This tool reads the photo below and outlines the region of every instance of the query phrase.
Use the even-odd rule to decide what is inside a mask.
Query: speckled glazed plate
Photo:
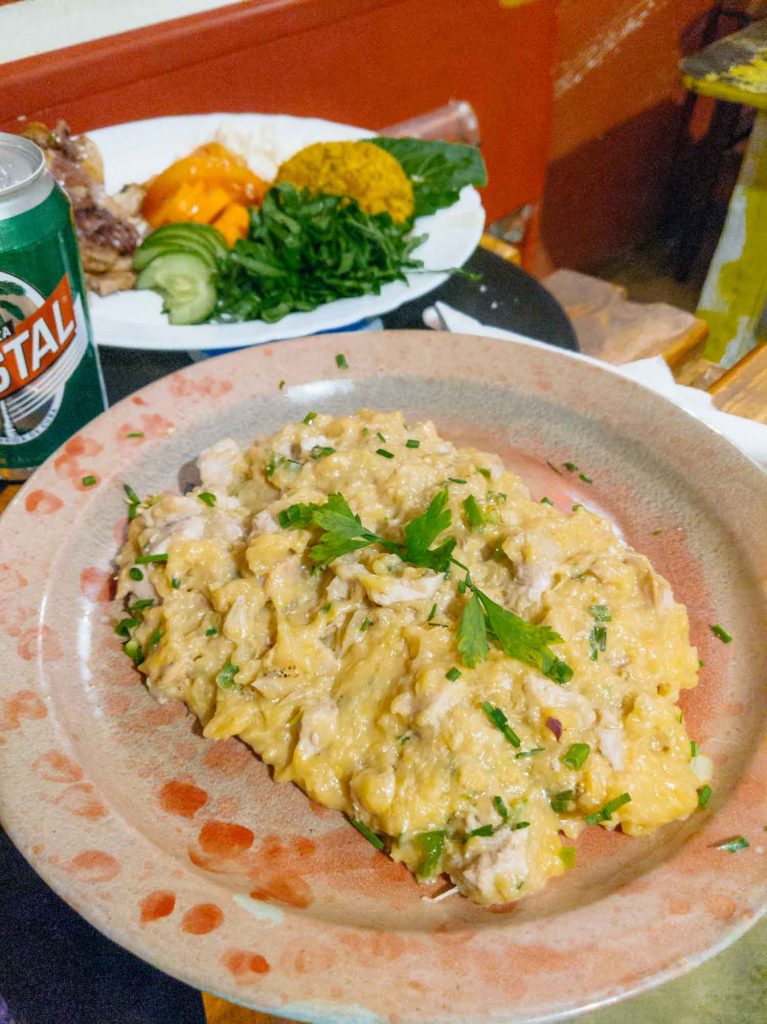
[[[489,339],[424,332],[393,332],[296,340],[235,353],[171,375],[119,404],[75,436],[33,478],[1,517],[0,818],[17,845],[53,888],[104,933],[173,976],[233,1000],[285,1016],[328,1024],[528,1022],[550,1020],[626,996],[690,968],[745,930],[764,908],[767,883],[766,704],[767,477],[719,436],[663,399],[585,359],[545,348]],[[578,866],[540,894],[510,906],[484,910],[458,897],[432,904],[420,898],[441,888],[418,885],[335,814],[312,804],[295,786],[274,784],[263,764],[236,740],[208,743],[179,705],[155,705],[122,652],[111,625],[121,612],[110,599],[111,565],[126,526],[122,481],[147,494],[176,485],[180,467],[222,435],[245,442],[311,410],[350,412],[362,406],[405,410],[409,417],[432,417],[447,436],[499,451],[529,480],[534,494],[598,506],[616,519],[631,544],[647,553],[690,609],[692,636],[705,663],[700,687],[682,699],[690,731],[715,762],[714,794],[707,809],[644,839],[589,828],[578,843]],[[546,460],[577,462],[594,481],[581,491],[546,467]],[[715,847],[737,834],[752,844],[737,855]],[[718,621],[735,636],[726,646],[709,632]],[[344,350],[350,369],[337,369],[334,356]],[[93,474],[98,484],[84,488],[81,478]]]

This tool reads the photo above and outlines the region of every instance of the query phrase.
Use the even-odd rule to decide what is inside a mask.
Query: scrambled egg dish
[[[694,811],[711,767],[688,736],[677,701],[681,690],[697,684],[698,657],[688,638],[688,615],[645,557],[626,546],[608,520],[579,506],[565,512],[531,498],[523,482],[495,456],[446,442],[429,422],[408,426],[400,413],[363,412],[347,418],[313,414],[244,450],[228,439],[199,457],[200,485],[187,493],[141,499],[128,487],[130,531],[119,557],[119,590],[130,612],[117,628],[154,697],[182,701],[199,717],[210,740],[239,736],[273,767],[276,780],[295,782],[316,801],[345,813],[359,832],[425,881],[445,872],[460,892],[481,905],[509,901],[530,894],[574,864],[573,839],[589,824],[640,835]]]

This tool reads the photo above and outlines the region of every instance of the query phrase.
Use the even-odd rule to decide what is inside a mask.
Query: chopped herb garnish
[[[572,505],[571,510],[574,512],[585,509],[583,505],[579,503],[575,503],[577,504]]]
[[[521,822],[512,823],[509,827],[511,831],[521,830],[530,827],[530,823],[526,821],[519,821]]]
[[[157,554],[151,554],[138,556],[135,560],[137,565],[160,563],[167,562],[168,557],[168,553],[159,553]]]
[[[607,631],[605,626],[601,625],[595,625],[592,629],[589,639],[590,647],[590,660],[597,661],[599,653],[606,651],[607,635]]]
[[[690,750],[691,758],[695,758],[698,754],[698,746],[696,741],[692,740],[690,744]]]
[[[359,628],[360,632],[366,632],[368,628],[372,625],[372,620],[366,617],[361,623]]]
[[[150,636],[147,649],[147,653],[150,653],[157,648],[163,636],[163,632],[161,628],[157,627]]]
[[[133,660],[135,664],[140,664],[144,659],[143,653],[139,644],[135,638],[130,638],[124,645],[124,652]]]
[[[578,472],[578,466],[570,461],[563,463],[564,468],[571,472]]]
[[[154,605],[154,599],[143,599],[136,602],[132,605],[128,607],[131,612],[140,612]]]
[[[559,850],[559,856],[566,868],[574,868],[576,861],[576,847],[562,844]]]
[[[286,384],[286,380],[280,380],[278,387],[279,390],[283,390]]]
[[[302,421],[305,425],[309,425],[317,416],[317,412],[308,412]]]
[[[725,644],[732,642],[733,638],[721,625],[717,624],[711,626],[711,632]]]
[[[478,596],[473,593],[460,618],[457,631],[457,648],[464,664],[470,668],[474,668],[478,662],[487,659],[489,651],[486,622],[484,612]]]
[[[408,439],[406,442],[405,447],[411,449],[416,449],[420,447],[420,440],[416,439]]]
[[[115,632],[120,636],[126,638],[130,638],[130,630],[131,630],[140,624],[140,620],[135,618],[123,618],[115,627]]]
[[[589,611],[596,622],[611,622],[611,614],[607,605],[603,604],[598,604],[590,606]]]
[[[376,455],[377,454],[388,459],[394,458],[393,453],[387,450],[379,447],[376,451]]]
[[[657,536],[662,534],[664,530],[660,529],[657,529],[652,531],[652,536]]]
[[[554,503],[551,499],[546,496],[544,496],[541,500],[540,498],[540,503],[548,505],[553,507]]]
[[[412,734],[406,733],[396,737],[397,741],[404,745],[407,742],[412,738]]]
[[[514,731],[509,725],[505,714],[501,709],[488,702],[482,702],[481,706],[484,712],[490,721],[505,737],[514,747],[519,747],[521,743],[520,739]]]
[[[579,479],[583,482],[589,485],[593,484],[593,480],[584,473],[579,473]]]
[[[130,432],[126,435],[127,437],[128,438],[142,438],[145,436],[143,432]]]
[[[485,524],[485,516],[479,504],[474,496],[472,494],[463,501],[463,507],[468,523],[472,528],[477,529],[482,528]]]
[[[144,579],[144,573],[139,569],[133,566],[129,571],[130,578],[136,581],[140,581]]]
[[[215,680],[217,685],[220,689],[227,690],[235,688],[235,677],[239,671],[239,667],[228,661],[216,675]]]
[[[285,456],[272,452],[266,470],[267,477],[271,478],[279,467],[286,466],[301,467],[302,463],[296,460],[290,459]]]
[[[205,632],[205,636],[214,636],[218,634],[218,628],[215,626],[210,626]]]
[[[483,467],[477,467],[477,471],[484,477],[488,480],[490,480],[492,475],[490,469]]]
[[[423,851],[424,857],[416,874],[417,881],[425,881],[430,878],[437,872],[444,847],[445,833],[442,829],[419,834],[416,839]]]
[[[94,486],[97,482],[97,478],[93,475],[87,475],[82,478],[82,484],[85,486]]]
[[[474,837],[487,837],[492,836],[494,832],[494,828],[492,824],[485,824],[474,829],[467,834],[464,839],[465,842]]]
[[[699,807],[704,808],[706,807],[712,795],[712,789],[710,785],[706,785],[698,791],[698,801]]]
[[[379,431],[380,432],[376,432],[376,438],[382,443],[386,443],[386,437]]]
[[[554,795],[551,800],[550,805],[553,810],[558,813],[566,813],[574,809],[575,805],[574,794],[574,790],[565,790]]]
[[[210,492],[204,491],[205,492],[200,492],[197,496],[199,500],[205,504],[210,507],[214,507],[216,503],[216,496]]]
[[[138,505],[133,503],[128,506],[128,520],[133,521],[137,515]]]
[[[567,752],[561,759],[562,763],[576,770],[580,769],[587,759],[590,753],[590,745],[586,743],[577,743],[571,745]]]
[[[453,667],[445,673],[446,677],[449,681],[455,681],[460,678],[462,673],[457,667]]]
[[[335,361],[338,368],[345,369],[350,369],[346,358],[343,353],[336,354]]]
[[[519,759],[526,758],[544,752],[545,748],[534,748],[528,751],[523,751],[516,754],[514,758]]]
[[[321,613],[325,615],[329,613],[332,606],[332,603],[326,603],[321,609]]]
[[[180,589],[180,580],[175,574],[171,578],[171,588],[175,590]]]
[[[738,836],[714,845],[716,848],[733,853],[739,852],[750,847],[750,842],[743,836]]]
[[[357,819],[349,818],[351,823],[378,851],[383,851],[385,847],[384,843],[378,835],[377,835],[361,821]]]
[[[554,465],[552,461],[548,460],[547,461],[546,465],[547,464],[557,475],[562,476],[562,474],[560,470]]]
[[[456,484],[463,485],[467,483],[468,482],[464,479],[448,477],[448,481]]]
[[[631,797],[628,793],[624,793],[607,803],[598,811],[587,815],[585,819],[588,825],[595,825],[601,822],[611,820],[613,813],[621,807],[631,801]]]
[[[321,446],[317,445],[312,448],[310,454],[311,458],[316,460],[330,455],[335,453],[335,448],[328,446]]]
[[[427,623],[431,622],[436,614],[437,610],[437,605],[438,604],[434,603],[431,608],[429,614],[427,618]]]
[[[701,659],[699,659],[698,663],[698,667],[700,670],[703,666],[704,668],[705,662]]]
[[[123,484],[123,488],[127,499],[129,503],[134,504],[140,504],[141,500],[133,489],[127,484]]]
[[[498,814],[504,821],[508,818],[509,812],[503,801],[502,797],[498,795],[493,798],[493,804]]]

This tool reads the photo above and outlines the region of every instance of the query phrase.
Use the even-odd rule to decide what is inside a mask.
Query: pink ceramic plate
[[[0,815],[13,840],[51,886],[105,934],[174,976],[235,1001],[302,1020],[340,1024],[543,1021],[625,996],[689,968],[742,932],[764,908],[766,873],[765,743],[767,478],[723,439],[661,398],[586,361],[557,351],[495,340],[421,332],[314,337],[238,352],[169,376],[116,406],[68,442],[25,486],[0,521],[3,602],[0,611]],[[529,479],[535,495],[599,505],[618,521],[631,544],[647,553],[690,609],[692,636],[704,661],[701,686],[683,701],[691,733],[715,762],[714,794],[707,809],[644,840],[590,829],[578,844],[578,867],[537,896],[490,912],[455,897],[433,905],[404,869],[380,854],[339,817],[309,802],[297,788],[272,782],[266,769],[239,741],[206,742],[180,706],[153,703],[124,654],[111,626],[121,611],[110,598],[111,565],[125,528],[124,480],[144,495],[175,486],[180,467],[213,441],[229,434],[243,443],[313,409],[346,413],[362,406],[404,410],[412,417],[432,417],[446,435],[500,451]],[[579,492],[544,464],[575,460],[594,481]],[[752,844],[737,855],[715,847],[737,834]],[[719,622],[735,636],[726,646],[709,632]],[[334,356],[345,351],[350,369],[337,369]]]

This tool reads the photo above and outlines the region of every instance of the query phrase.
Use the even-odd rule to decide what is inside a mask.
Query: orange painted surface
[[[75,132],[142,117],[221,110],[275,112],[322,117],[378,128],[428,112],[455,98],[470,100],[483,128],[491,183],[484,196],[491,220],[542,195],[551,111],[550,77],[555,41],[555,0],[541,0],[506,9],[496,0],[252,0],[244,3],[9,64],[0,68],[3,108],[0,130],[15,130],[19,114],[51,121],[64,115]]]

